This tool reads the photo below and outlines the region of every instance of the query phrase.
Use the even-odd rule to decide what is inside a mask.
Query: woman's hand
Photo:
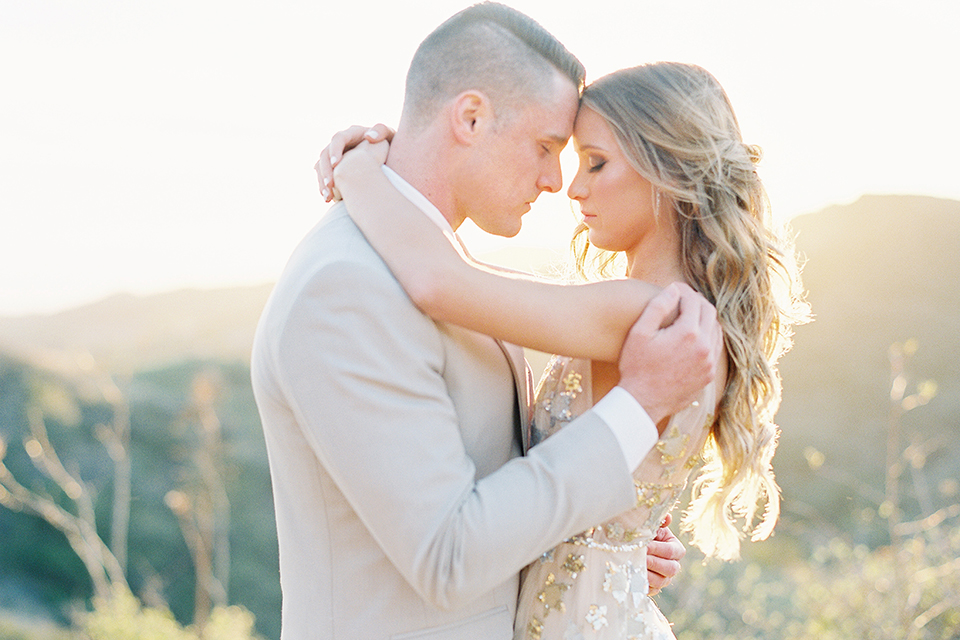
[[[365,137],[360,143],[345,153],[333,170],[333,175],[338,192],[349,196],[351,187],[363,188],[366,184],[369,188],[369,180],[365,180],[366,176],[375,175],[383,176],[382,169],[389,151],[389,144],[385,139],[375,143],[368,142]]]
[[[345,152],[355,147],[364,140],[374,143],[385,141],[390,142],[396,132],[385,124],[378,124],[371,128],[355,125],[334,134],[330,142],[321,153],[320,157],[314,167],[317,173],[321,193],[327,203],[335,199],[340,199],[335,187],[334,170]]]
[[[679,572],[681,567],[680,561],[686,553],[686,549],[669,528],[668,528],[673,516],[667,514],[654,539],[648,544],[647,555],[647,562],[649,589],[649,595],[655,595],[668,585]]]

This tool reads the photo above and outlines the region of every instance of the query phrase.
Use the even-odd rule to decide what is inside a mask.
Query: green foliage
[[[254,632],[254,616],[247,610],[238,606],[214,608],[208,621],[199,636],[200,640],[241,640],[257,638]]]
[[[68,630],[49,623],[42,624],[22,622],[10,619],[0,620],[0,640],[76,640],[74,634]]]
[[[215,408],[222,424],[225,464],[223,481],[231,504],[231,550],[229,602],[242,605],[255,615],[258,631],[268,637],[279,637],[280,599],[276,534],[265,449],[246,366],[204,362],[186,362],[176,366],[143,372],[122,383],[131,411],[131,438],[129,449],[133,470],[127,577],[132,590],[155,592],[181,625],[193,621],[195,578],[193,561],[177,519],[163,500],[167,493],[192,481],[192,452],[198,445],[198,424],[190,413],[192,381],[199,372],[213,372],[222,384]],[[63,462],[89,484],[101,536],[109,543],[109,521],[113,487],[108,454],[96,437],[96,426],[110,421],[113,411],[102,398],[86,389],[84,377],[55,374],[0,356],[0,437],[6,444],[5,464],[25,486],[54,498],[64,508],[73,508],[58,487],[40,474],[24,451],[23,440],[29,433],[25,408],[41,405],[51,441]],[[91,596],[90,577],[62,534],[37,516],[0,508],[0,573],[0,603],[16,601],[26,582],[49,607],[49,619],[66,623],[67,611]]]
[[[128,592],[119,589],[109,598],[94,598],[94,611],[84,615],[80,626],[85,636],[92,640],[189,640],[196,637],[179,625],[170,611],[158,608],[144,608],[136,598]]]
[[[730,564],[688,558],[678,581],[656,599],[673,624],[678,640],[699,640],[703,638],[750,640],[846,640],[853,638],[868,640],[956,640],[960,635],[960,527],[955,517],[953,524],[942,524],[912,538],[897,555],[890,547],[872,549],[837,538],[815,549],[812,557],[785,563],[762,564],[750,561]]]
[[[71,631],[47,622],[43,623],[32,621],[27,621],[10,618],[0,620],[0,640],[76,640],[75,634]]]
[[[254,632],[254,617],[249,611],[237,606],[215,608],[206,624],[200,629],[193,625],[181,626],[168,609],[144,606],[129,591],[118,589],[108,598],[94,598],[94,611],[82,615],[80,626],[83,637],[87,640],[253,640],[257,638]]]
[[[867,640],[956,640],[960,635],[960,505],[957,501],[957,482],[950,477],[941,481],[943,470],[927,461],[942,445],[940,439],[927,437],[920,428],[909,428],[904,442],[905,415],[935,398],[937,385],[928,381],[916,385],[917,393],[906,393],[910,386],[904,366],[917,347],[910,341],[891,346],[891,387],[887,431],[879,442],[887,441],[886,491],[863,489],[862,481],[811,446],[804,453],[811,473],[827,476],[833,483],[859,493],[858,500],[847,502],[858,527],[815,544],[814,526],[794,520],[788,532],[807,532],[803,537],[813,548],[808,557],[799,552],[801,548],[778,545],[779,538],[756,546],[772,546],[791,552],[767,557],[765,562],[748,561],[740,565],[694,564],[679,582],[677,591],[667,590],[662,605],[676,625],[678,640],[693,640],[701,637],[790,640],[863,638]],[[882,540],[880,544],[868,545],[856,540]],[[883,445],[872,447],[876,456]]]

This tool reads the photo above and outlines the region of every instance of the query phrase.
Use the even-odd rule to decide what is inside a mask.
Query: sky
[[[351,124],[398,123],[406,67],[419,42],[443,20],[469,4],[469,0],[230,1],[210,0],[1,0],[0,15],[0,316],[52,313],[120,292],[148,294],[187,287],[211,288],[275,281],[292,249],[325,211],[311,166],[332,133]],[[507,3],[539,20],[587,65],[588,80],[622,67],[665,59],[699,64],[712,72],[726,89],[736,109],[746,141],[765,149],[760,171],[780,221],[872,194],[921,194],[960,200],[960,122],[960,57],[954,40],[960,29],[960,3],[955,0],[668,0],[596,0],[576,3],[557,0],[512,0]],[[469,228],[462,233],[475,255],[507,246],[566,248],[575,219],[565,195],[543,195],[517,237],[506,241]],[[564,176],[569,180],[577,164],[571,150],[564,153]]]

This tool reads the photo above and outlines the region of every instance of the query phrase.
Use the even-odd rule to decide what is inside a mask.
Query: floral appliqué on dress
[[[635,508],[608,522],[598,525],[570,538],[543,555],[525,570],[518,609],[515,640],[669,640],[674,638],[670,625],[649,595],[646,566],[646,548],[663,519],[677,501],[685,486],[690,471],[696,466],[713,417],[711,410],[715,403],[715,388],[710,384],[696,403],[672,417],[664,434],[634,473],[637,501]],[[538,387],[530,435],[532,445],[547,438],[593,405],[589,361],[554,356]]]

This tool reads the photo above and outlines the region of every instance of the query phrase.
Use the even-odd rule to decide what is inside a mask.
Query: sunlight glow
[[[12,0],[0,8],[0,53],[9,63],[0,68],[5,97],[0,104],[0,202],[5,230],[0,239],[0,316],[55,311],[120,291],[147,293],[182,287],[213,287],[267,282],[276,278],[292,248],[324,211],[311,166],[331,133],[351,123],[397,122],[406,66],[421,38],[468,1],[434,0],[411,12],[408,4],[364,0],[336,5],[300,0],[267,6],[217,2],[128,3],[111,0],[85,2]],[[664,58],[697,63],[714,73],[730,94],[748,142],[760,144],[766,152],[761,170],[778,216],[784,219],[871,193],[913,193],[960,199],[954,151],[960,144],[956,84],[960,63],[952,44],[960,10],[955,2],[923,0],[913,3],[816,1],[786,4],[747,0],[725,3],[689,0],[668,3],[598,0],[585,9],[563,8],[546,0],[519,0],[511,4],[537,18],[583,59],[591,79],[617,68]],[[574,221],[563,194],[541,197],[512,246],[550,247],[565,252]],[[468,229],[464,235],[476,255],[508,244]],[[566,177],[573,175],[568,151]]]

